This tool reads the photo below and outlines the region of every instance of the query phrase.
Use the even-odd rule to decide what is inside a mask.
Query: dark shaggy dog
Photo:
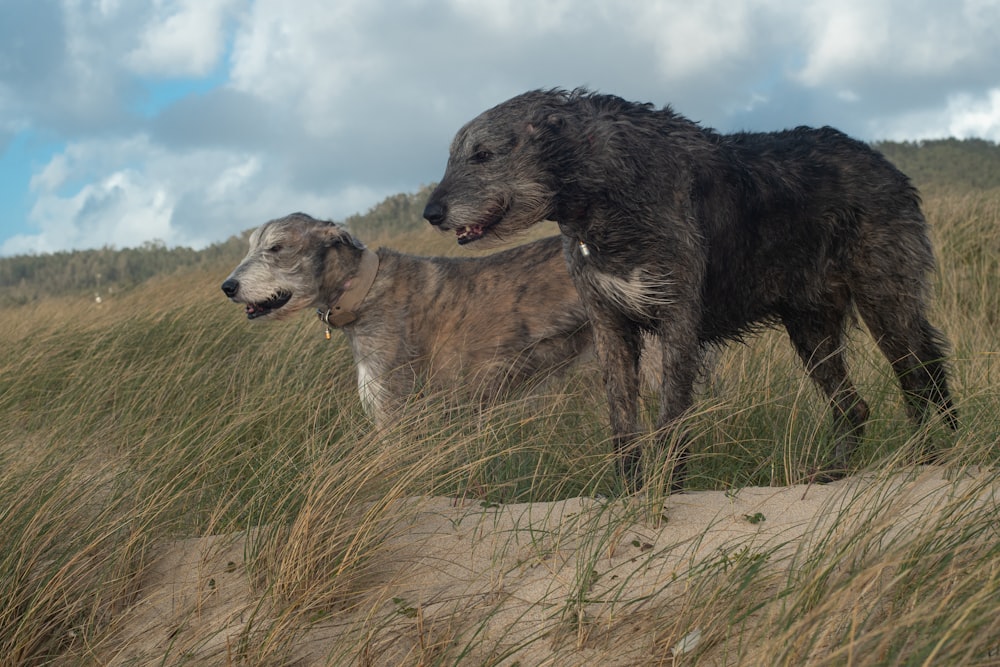
[[[456,232],[459,244],[512,234],[547,218],[559,223],[570,273],[590,316],[610,407],[610,419],[623,477],[634,488],[641,484],[637,436],[637,366],[641,331],[658,333],[662,344],[663,374],[657,435],[663,442],[690,404],[699,344],[737,339],[762,326],[782,323],[809,373],[832,403],[836,441],[834,457],[820,478],[842,477],[870,411],[847,375],[844,354],[844,327],[856,309],[894,369],[906,395],[909,416],[923,422],[932,403],[955,426],[944,363],[944,337],[926,319],[933,254],[917,192],[906,177],[873,149],[831,128],[723,135],[701,126],[671,111],[584,90],[526,92],[485,112],[461,129],[452,143],[446,173],[426,205],[424,216],[432,225]],[[674,487],[681,485],[686,449],[682,443],[675,457]]]

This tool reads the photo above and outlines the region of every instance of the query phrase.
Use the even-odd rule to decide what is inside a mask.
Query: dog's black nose
[[[231,298],[235,296],[239,288],[239,282],[234,279],[228,279],[223,282],[221,288],[226,296]]]
[[[423,212],[423,217],[431,224],[437,226],[442,224],[446,217],[447,209],[445,205],[436,201],[432,201],[427,204]]]

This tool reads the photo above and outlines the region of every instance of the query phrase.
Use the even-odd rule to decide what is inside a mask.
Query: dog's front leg
[[[590,312],[594,336],[595,350],[600,363],[609,407],[610,423],[620,479],[625,494],[636,492],[642,487],[641,448],[639,442],[638,413],[640,332],[628,322],[612,315]]]
[[[670,477],[670,491],[677,492],[682,490],[687,477],[688,439],[680,420],[693,403],[693,386],[699,370],[701,350],[694,329],[681,324],[685,318],[679,315],[665,321],[666,325],[662,327],[659,336],[662,347],[662,371],[659,414],[656,426],[656,439],[659,451],[667,453],[668,460],[672,462]]]
[[[669,296],[657,314],[657,337],[661,353],[661,369],[658,418],[656,424],[655,439],[658,451],[665,454],[669,469],[669,488],[673,493],[683,490],[687,475],[688,438],[681,420],[693,403],[693,388],[702,363],[702,350],[699,338],[702,308],[698,280],[682,280],[678,277],[697,275],[701,269],[690,261],[697,257],[697,253],[691,253],[687,256],[676,260],[675,264],[681,266],[680,259],[688,260],[685,270],[676,269]]]

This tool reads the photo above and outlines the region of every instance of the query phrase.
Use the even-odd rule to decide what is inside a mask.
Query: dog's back
[[[868,146],[832,128],[799,128],[780,132],[719,135],[716,149],[694,165],[697,214],[707,249],[702,338],[711,340],[738,336],[762,322],[778,321],[794,309],[815,309],[817,295],[827,294],[830,285],[848,285],[857,294],[865,277],[904,266],[916,284],[933,268],[933,256],[917,193],[905,175]]]
[[[586,313],[566,270],[560,237],[551,237],[481,258],[418,257],[379,248],[380,272],[356,322],[344,327],[359,366],[362,394],[383,407],[374,409],[375,414],[390,411],[420,387],[436,389],[460,387],[478,403],[494,399],[510,390],[537,382],[572,364],[591,348],[591,333]]]

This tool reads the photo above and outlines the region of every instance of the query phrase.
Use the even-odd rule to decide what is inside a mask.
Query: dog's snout
[[[227,297],[232,298],[235,296],[239,289],[239,283],[236,279],[229,278],[223,282],[221,288]]]
[[[437,226],[441,225],[444,221],[446,217],[447,211],[446,205],[438,201],[432,200],[426,206],[423,212],[423,217],[431,224]]]

